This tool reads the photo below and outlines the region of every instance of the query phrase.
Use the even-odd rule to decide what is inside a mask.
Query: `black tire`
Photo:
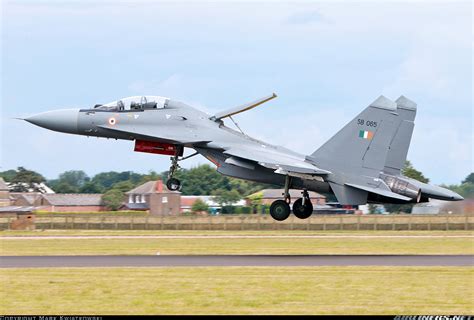
[[[171,191],[176,191],[180,189],[181,188],[181,184],[179,180],[175,178],[170,178],[166,183],[167,188]]]
[[[294,202],[293,207],[293,212],[296,217],[300,219],[305,219],[309,218],[312,214],[313,210],[313,206],[311,202],[308,200],[305,201],[305,205],[303,205],[303,200],[304,199],[300,198]]]
[[[270,214],[272,218],[278,221],[282,221],[288,218],[291,212],[289,204],[287,203],[283,200],[275,200],[271,205],[270,210]]]

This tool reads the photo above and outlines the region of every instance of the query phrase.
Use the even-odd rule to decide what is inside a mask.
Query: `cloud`
[[[458,183],[473,162],[465,153],[472,141],[472,4],[468,2],[443,3],[369,2],[247,2],[218,3],[210,2],[163,2],[97,1],[40,1],[6,2],[2,23],[3,31],[2,110],[3,118],[39,112],[57,107],[88,106],[126,96],[148,94],[165,96],[182,101],[210,113],[247,102],[276,91],[280,98],[235,118],[246,132],[271,143],[280,144],[303,153],[311,153],[380,94],[395,98],[403,93],[418,103],[419,111],[410,157],[435,182]],[[12,167],[25,162],[52,177],[65,168],[84,168],[91,172],[106,170],[167,170],[168,158],[131,152],[131,143],[96,140],[50,132],[24,124],[6,125],[2,122],[2,165]],[[430,158],[424,158],[424,151],[428,147]],[[439,140],[442,150],[432,147]],[[443,164],[441,171],[433,162]]]
[[[322,22],[327,21],[325,18],[319,11],[315,10],[311,10],[305,11],[307,10],[303,11],[302,11],[290,14],[287,19],[286,22],[290,24],[297,24],[295,25],[301,24],[301,25],[314,23],[318,23]]]

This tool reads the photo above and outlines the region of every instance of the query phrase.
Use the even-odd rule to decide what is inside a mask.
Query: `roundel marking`
[[[110,117],[112,118],[109,118],[108,123],[111,125],[115,125],[116,123],[116,119],[114,117]]]

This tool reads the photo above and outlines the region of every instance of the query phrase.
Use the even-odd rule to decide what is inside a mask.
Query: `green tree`
[[[107,190],[111,189],[114,184],[123,181],[130,181],[135,184],[142,182],[143,175],[129,171],[121,172],[117,172],[112,171],[100,173],[94,176],[90,181],[97,184]]]
[[[38,185],[39,184],[46,181],[44,177],[40,174],[34,171],[28,170],[23,167],[18,167],[16,173],[12,178],[10,187],[11,191],[16,192],[27,192],[30,190],[40,191]]]
[[[135,187],[135,184],[129,180],[125,181],[121,181],[114,184],[112,188],[115,189],[122,190],[120,191],[124,192],[124,193],[129,191]]]
[[[261,206],[263,202],[263,192],[257,192],[248,196],[248,198],[250,201],[253,213],[257,213],[261,211]]]
[[[140,183],[140,184],[145,183],[151,181],[155,181],[159,179],[166,181],[166,178],[163,179],[162,175],[152,170],[150,170],[147,175],[142,175],[142,177]]]
[[[58,193],[62,193],[64,194],[69,193],[78,193],[79,191],[80,190],[76,187],[71,185],[65,181],[62,181],[52,187],[55,192]]]
[[[109,210],[114,211],[118,210],[121,206],[123,202],[124,198],[124,193],[121,191],[116,189],[112,189],[108,191],[102,196],[102,200],[104,204]]]
[[[462,182],[460,185],[451,185],[447,186],[443,185],[441,186],[447,188],[457,193],[462,196],[462,197],[471,199],[474,198],[474,174],[470,173]]]
[[[216,190],[220,188],[229,190],[230,188],[229,183],[227,178],[220,174],[215,170],[208,165],[203,165],[188,169],[182,169],[176,172],[175,177],[176,178],[182,181],[183,186],[181,191],[183,195],[210,195],[212,191]]]
[[[203,201],[201,199],[197,199],[193,204],[191,208],[191,209],[193,213],[202,212],[208,212],[209,208],[207,204]]]
[[[406,160],[405,163],[404,167],[401,171],[404,176],[415,179],[421,182],[428,183],[429,183],[429,179],[425,177],[422,173],[414,168],[410,161]]]
[[[219,204],[221,207],[227,205],[231,205],[236,202],[240,200],[242,198],[238,191],[236,190],[231,190],[219,189],[214,191],[213,190],[212,194],[214,197],[215,202]]]
[[[96,183],[89,181],[90,182],[86,182],[80,189],[79,192],[82,193],[86,193],[90,194],[97,193],[101,193],[104,191],[103,187]]]
[[[12,169],[6,171],[0,172],[0,178],[1,176],[4,180],[4,181],[8,182],[12,181],[13,177],[17,174],[17,171]]]
[[[474,172],[470,173],[462,182],[462,184],[467,183],[469,183],[474,184]]]

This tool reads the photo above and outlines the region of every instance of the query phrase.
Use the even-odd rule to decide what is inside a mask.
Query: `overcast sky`
[[[25,116],[58,108],[87,107],[132,95],[160,95],[177,99],[210,112],[241,104],[275,92],[278,98],[253,110],[235,117],[242,129],[250,135],[309,155],[381,94],[395,101],[402,93],[419,104],[416,124],[408,159],[434,183],[458,183],[473,170],[472,2],[320,2],[241,2],[223,3],[211,2],[2,1],[2,62],[1,137],[0,171],[23,166],[53,178],[65,170],[82,169],[89,175],[108,170],[145,172],[168,170],[169,157],[133,152],[133,142],[90,138],[52,132],[12,118]],[[185,167],[208,162],[199,156],[181,164]]]

